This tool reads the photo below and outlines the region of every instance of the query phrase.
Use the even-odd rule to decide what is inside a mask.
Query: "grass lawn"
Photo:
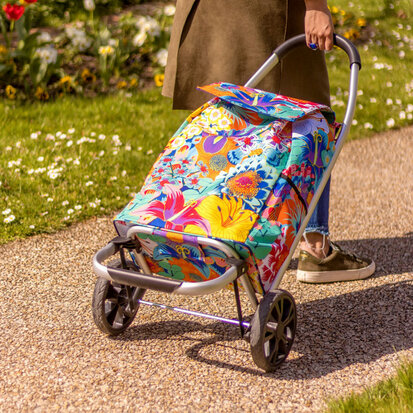
[[[333,401],[329,404],[328,413],[408,413],[413,411],[413,362],[405,362],[398,370],[396,376],[380,383],[376,386],[367,389],[359,395],[353,394],[345,398]]]
[[[0,210],[1,214],[0,243],[38,233],[55,231],[73,222],[97,215],[105,215],[119,209],[129,201],[133,193],[139,189],[152,164],[172,133],[185,118],[186,112],[170,111],[170,102],[160,97],[159,90],[153,90],[128,97],[116,96],[100,97],[92,100],[76,97],[68,97],[54,102],[15,106],[0,104],[0,123],[2,127],[0,133]]]

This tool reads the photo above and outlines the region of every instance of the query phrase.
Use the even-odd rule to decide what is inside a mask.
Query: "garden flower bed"
[[[83,0],[83,18],[72,20],[70,13],[66,11],[66,22],[58,27],[32,27],[33,16],[37,16],[34,22],[39,21],[39,14],[46,1],[36,0],[22,0],[21,4],[16,1],[4,5],[0,20],[2,35],[0,42],[0,94],[11,100],[23,100],[28,99],[47,100],[67,94],[82,94],[88,96],[121,90],[128,94],[132,90],[150,85],[162,86],[163,80],[163,73],[167,57],[167,49],[175,8],[174,3],[156,2],[148,2],[123,9],[118,13],[98,18],[94,15],[96,5],[94,0]],[[331,9],[336,31],[356,42],[366,42],[376,34],[366,18],[358,18],[353,14],[334,6]]]
[[[66,94],[80,93],[86,95],[111,92],[115,90],[129,90],[145,87],[147,83],[161,85],[167,57],[167,46],[169,41],[170,29],[175,11],[175,5],[161,2],[133,7],[119,13],[98,19],[93,14],[95,5],[93,1],[84,1],[85,11],[89,13],[84,20],[71,21],[60,27],[31,27],[32,12],[38,4],[37,0],[31,0],[22,5],[17,3],[4,5],[0,21],[3,35],[0,44],[0,94],[11,100],[37,99],[46,100]]]

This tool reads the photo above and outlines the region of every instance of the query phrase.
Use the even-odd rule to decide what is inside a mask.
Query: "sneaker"
[[[330,254],[325,258],[319,259],[307,252],[301,250],[299,256],[297,275],[297,279],[302,282],[311,283],[322,283],[357,280],[364,279],[372,275],[375,270],[375,263],[370,259],[365,258],[361,259],[350,253],[343,251],[338,245],[331,242],[331,247]]]

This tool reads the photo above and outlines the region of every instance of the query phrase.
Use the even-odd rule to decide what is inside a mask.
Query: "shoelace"
[[[337,244],[331,241],[330,242],[330,243],[334,249],[335,249],[341,252],[342,254],[359,263],[360,263],[364,262],[360,259],[354,254],[344,250]]]

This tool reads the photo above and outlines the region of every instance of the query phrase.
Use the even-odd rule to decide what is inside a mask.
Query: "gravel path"
[[[240,339],[236,328],[214,322],[147,308],[141,309],[134,324],[119,338],[107,338],[96,329],[91,316],[91,298],[95,280],[91,267],[91,259],[95,251],[115,235],[109,218],[92,220],[55,234],[35,237],[0,247],[0,322],[3,328],[0,338],[0,410],[40,412],[67,411],[109,411],[190,412],[201,411],[222,412],[243,411],[312,412],[323,408],[326,398],[362,388],[392,374],[401,357],[413,357],[413,127],[346,144],[333,174],[331,236],[344,247],[373,257],[378,265],[375,276],[364,281],[323,285],[306,285],[296,282],[293,268],[284,277],[282,286],[293,294],[298,304],[299,322],[296,340],[289,358],[275,374],[263,374],[253,364],[247,343]],[[235,317],[236,313],[233,297],[227,290],[216,294],[193,299],[150,293],[153,300]]]

